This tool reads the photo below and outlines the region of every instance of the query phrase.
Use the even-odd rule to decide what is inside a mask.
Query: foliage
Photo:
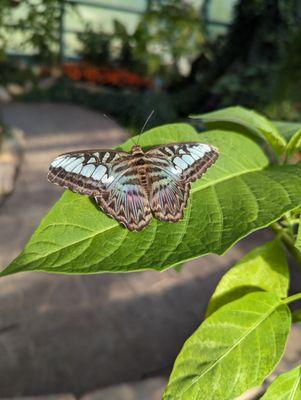
[[[81,45],[81,49],[79,54],[84,61],[97,65],[108,66],[112,66],[111,44],[111,40],[112,36],[104,32],[96,32],[92,30],[88,25],[84,32],[78,33],[78,38]]]
[[[204,322],[186,342],[176,361],[163,400],[180,399],[189,400],[194,398],[198,399],[215,400],[234,399],[248,389],[261,384],[264,379],[274,368],[282,356],[290,329],[291,321],[290,312],[286,304],[278,297],[272,293],[266,292],[254,292],[243,296],[237,300],[223,306],[210,316]],[[273,351],[269,351],[272,346]]]
[[[60,4],[60,0],[43,0],[38,3],[40,4],[33,4],[31,1],[27,0],[28,14],[18,21],[18,25],[22,28],[30,27],[29,33],[27,41],[36,49],[39,60],[50,62],[54,62],[58,56],[58,46],[60,38],[59,35],[59,27],[61,15]],[[27,45],[26,41],[23,45]]]
[[[235,300],[250,292],[262,291],[273,292],[281,298],[285,298],[288,294],[289,276],[289,271],[285,253],[282,245],[279,238],[258,247],[253,250],[245,256],[225,274],[219,283],[215,291],[210,300],[207,311],[207,317],[222,306]]]
[[[2,0],[1,4],[0,21],[0,62],[4,60],[5,60],[5,54],[8,42],[7,31],[7,27],[6,25],[10,14],[11,4],[9,0]]]
[[[218,127],[222,124],[223,125],[227,124],[227,127],[235,127],[241,131],[247,132],[256,136],[264,140],[273,147],[274,151],[278,154],[282,154],[286,146],[286,142],[279,132],[276,126],[263,116],[253,111],[245,109],[241,107],[228,107],[228,108],[205,114],[202,115],[202,121],[206,128],[214,129]],[[197,115],[193,118],[199,118]]]
[[[16,63],[12,63],[7,61],[0,62],[0,84],[15,83],[23,85],[29,82],[37,83],[38,78],[32,69],[27,67],[23,65],[22,66]]]
[[[188,64],[199,52],[204,43],[204,38],[200,19],[198,13],[189,3],[182,1],[169,0],[165,2],[153,3],[142,16],[134,32],[130,34],[120,21],[114,21],[113,31],[109,34],[102,30],[94,31],[88,26],[85,32],[78,35],[81,45],[81,55],[84,61],[90,62],[98,66],[105,66],[124,68],[129,68],[133,71],[150,76],[159,75],[165,80],[176,78],[181,74],[180,66],[184,59]]]
[[[285,55],[280,66],[279,81],[277,87],[277,100],[282,99],[291,99],[296,101],[300,101],[301,77],[300,67],[301,63],[301,30],[300,25],[297,30],[291,36],[286,48]]]
[[[21,2],[15,2],[8,0],[4,0],[4,6],[1,5],[0,27],[3,31],[6,37],[13,32],[16,26],[23,32],[20,45],[23,49],[32,48],[36,54],[36,58],[39,62],[56,63],[59,59],[60,28],[62,11],[62,4],[61,0],[38,0],[33,2],[32,0],[24,0]],[[14,13],[14,6],[22,7],[23,13]],[[14,16],[15,25],[10,25]],[[70,7],[70,5],[66,5],[63,7]],[[2,43],[3,52],[5,48]],[[4,12],[2,14],[2,6]]]
[[[154,74],[160,72],[160,66],[168,61],[170,72],[176,79],[180,74],[180,64],[183,59],[190,61],[198,54],[204,43],[204,37],[201,22],[197,12],[188,2],[172,0],[169,1],[160,3],[153,3],[140,22],[134,35],[137,45],[135,51],[136,55],[140,58],[155,58],[156,56],[160,58],[160,65],[156,65],[148,61],[149,69],[149,73]]]
[[[289,0],[284,2],[280,0],[239,0],[235,7],[233,20],[226,35],[214,39],[206,37],[206,46],[210,51],[210,57],[204,58],[202,50],[192,63],[190,76],[183,82],[183,86],[178,95],[180,112],[200,111],[200,103],[203,111],[218,107],[225,107],[231,104],[242,104],[247,107],[263,108],[270,117],[298,120],[300,113],[298,82],[297,77],[300,70],[300,42],[298,4],[295,0]],[[182,106],[180,99],[185,96],[194,99],[187,109]]]
[[[301,396],[301,364],[295,368],[279,376],[271,385],[265,394],[262,398],[262,400],[272,400],[276,399],[279,400],[284,400],[288,399],[293,400],[298,400]]]
[[[254,0],[241,0],[236,6],[234,19],[225,42],[225,46],[219,56],[224,56],[220,65],[216,66],[218,74],[222,71],[223,65],[231,68],[225,69],[226,74],[222,76],[222,80],[225,80],[233,74],[240,80],[237,84],[239,90],[232,102],[237,100],[237,96],[241,96],[242,103],[248,106],[256,105],[270,101],[274,93],[274,81],[277,74],[281,61],[286,54],[286,50],[289,39],[298,25],[295,15],[296,10],[295,2],[291,0],[285,2],[266,0],[262,1]]]
[[[190,259],[210,253],[222,254],[242,238],[255,231],[268,226],[275,232],[275,239],[254,249],[225,274],[216,289],[209,303],[205,321],[185,343],[176,360],[164,396],[165,400],[173,399],[182,400],[194,398],[208,400],[222,400],[235,398],[254,386],[258,386],[275,368],[283,354],[292,323],[292,314],[288,305],[301,298],[301,292],[288,297],[289,281],[290,274],[285,249],[292,255],[301,268],[301,228],[298,234],[301,205],[301,163],[294,164],[290,155],[299,150],[300,124],[274,124],[255,112],[238,107],[218,111],[202,116],[207,130],[200,134],[187,124],[163,125],[144,133],[140,138],[140,144],[146,148],[163,143],[182,141],[199,141],[211,143],[219,148],[221,154],[219,159],[203,178],[192,185],[192,193],[183,221],[172,225],[154,220],[149,227],[139,233],[128,231],[99,211],[90,199],[67,191],[43,220],[23,251],[0,275],[3,276],[23,271],[45,271],[54,273],[85,274],[109,272],[128,272],[149,269],[162,270],[175,265],[179,265]],[[300,379],[300,367],[276,378],[262,398],[286,398],[287,394],[297,399]],[[120,147],[128,151],[133,143],[129,140]],[[269,152],[265,154],[259,143],[268,143]],[[293,321],[298,321],[300,312],[295,311]]]

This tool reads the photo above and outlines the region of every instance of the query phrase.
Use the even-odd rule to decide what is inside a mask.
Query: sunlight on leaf
[[[274,240],[254,249],[244,257],[225,274],[219,283],[212,297],[208,306],[207,315],[211,314],[223,305],[236,299],[249,292],[261,290],[271,292],[282,298],[287,297],[289,282],[289,271],[286,256],[282,245],[279,240]]]
[[[261,399],[264,400],[301,400],[301,364],[299,366],[287,372],[282,374],[278,377],[275,380],[270,386],[264,395]]]
[[[200,115],[192,116],[192,118],[197,118],[202,120],[207,129],[223,128],[225,123],[234,129],[235,125],[245,128],[245,129],[268,142],[273,148],[278,155],[284,152],[286,146],[286,142],[283,136],[282,137],[275,125],[262,115],[254,111],[246,109],[237,105],[236,107],[230,107]]]
[[[279,361],[284,351],[291,324],[291,318],[289,309],[281,300],[272,293],[256,292],[247,295],[220,308],[207,319],[186,342],[175,362],[163,400],[217,400],[234,399],[249,389],[260,385],[263,381],[273,370]]]

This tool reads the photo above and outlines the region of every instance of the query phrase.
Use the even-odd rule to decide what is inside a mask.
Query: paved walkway
[[[231,250],[225,257],[211,256],[189,263],[180,274],[172,270],[163,273],[149,272],[128,274],[85,276],[58,276],[41,273],[28,273],[2,278],[0,282],[0,396],[35,395],[66,392],[80,394],[115,383],[135,380],[163,372],[170,367],[184,341],[200,323],[208,300],[216,284],[227,268],[261,240],[259,236],[254,236]],[[5,121],[24,130],[28,139],[26,156],[15,191],[0,210],[0,268],[4,266],[18,254],[43,216],[60,195],[58,187],[47,183],[45,177],[49,163],[54,156],[61,152],[79,148],[112,146],[124,141],[125,133],[98,114],[75,106],[44,104],[10,104],[1,108]]]
[[[1,226],[5,226],[5,230],[0,233],[0,267],[5,265],[17,255],[45,213],[59,197],[62,191],[46,181],[46,176],[49,164],[56,155],[67,150],[108,146],[110,147],[120,143],[126,138],[126,133],[117,127],[110,121],[104,118],[99,114],[78,107],[66,105],[36,104],[12,104],[1,107],[4,119],[8,124],[22,129],[25,133],[28,141],[26,154],[15,192],[0,211],[0,218]]]

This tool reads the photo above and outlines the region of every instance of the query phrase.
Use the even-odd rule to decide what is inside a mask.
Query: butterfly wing
[[[48,179],[51,182],[69,189],[74,192],[91,196],[98,194],[100,190],[106,189],[114,179],[118,178],[118,164],[124,165],[123,164],[130,155],[125,152],[101,150],[85,150],[77,152],[72,152],[59,155],[51,164],[49,168]]]
[[[183,218],[183,212],[188,200],[190,188],[190,183],[201,177],[206,171],[216,160],[218,156],[218,150],[210,145],[194,142],[178,143],[155,147],[146,153],[152,168],[150,168],[150,175],[149,179],[151,183],[150,196],[150,207],[155,217],[161,220],[166,221],[175,222]]]
[[[139,184],[136,168],[133,164],[131,155],[126,152],[107,150],[89,150],[62,154],[55,159],[50,166],[48,176],[49,181],[69,189],[74,192],[94,197],[97,203],[104,212],[125,226],[130,230],[141,230],[149,223],[152,217],[147,195],[144,189]]]
[[[131,231],[140,231],[149,224],[152,218],[152,215],[147,195],[142,186],[127,177],[124,177],[119,180],[118,184],[113,187],[109,190],[102,192],[100,196],[94,196],[97,203],[102,210],[127,228]]]

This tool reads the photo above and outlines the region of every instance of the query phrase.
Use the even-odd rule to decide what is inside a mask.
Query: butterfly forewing
[[[51,163],[48,175],[48,180],[54,183],[70,189],[75,192],[91,196],[99,194],[99,190],[103,190],[108,188],[110,184],[119,178],[120,173],[117,168],[126,163],[131,154],[109,150],[89,150],[76,152],[66,153],[59,156]]]
[[[185,143],[176,143],[155,147],[147,152],[146,154],[156,159],[169,161],[168,173],[172,174],[178,180],[182,180],[186,182],[192,182],[201,177],[206,171],[216,160],[219,154],[216,148],[207,144],[195,142],[189,142]]]
[[[161,220],[175,222],[183,218],[183,212],[188,200],[190,188],[190,183],[201,177],[204,172],[214,163],[218,156],[218,151],[212,146],[195,142],[189,143],[178,143],[155,147],[146,153],[150,163],[154,167],[150,167],[149,177],[150,183],[150,207],[155,217]]]

